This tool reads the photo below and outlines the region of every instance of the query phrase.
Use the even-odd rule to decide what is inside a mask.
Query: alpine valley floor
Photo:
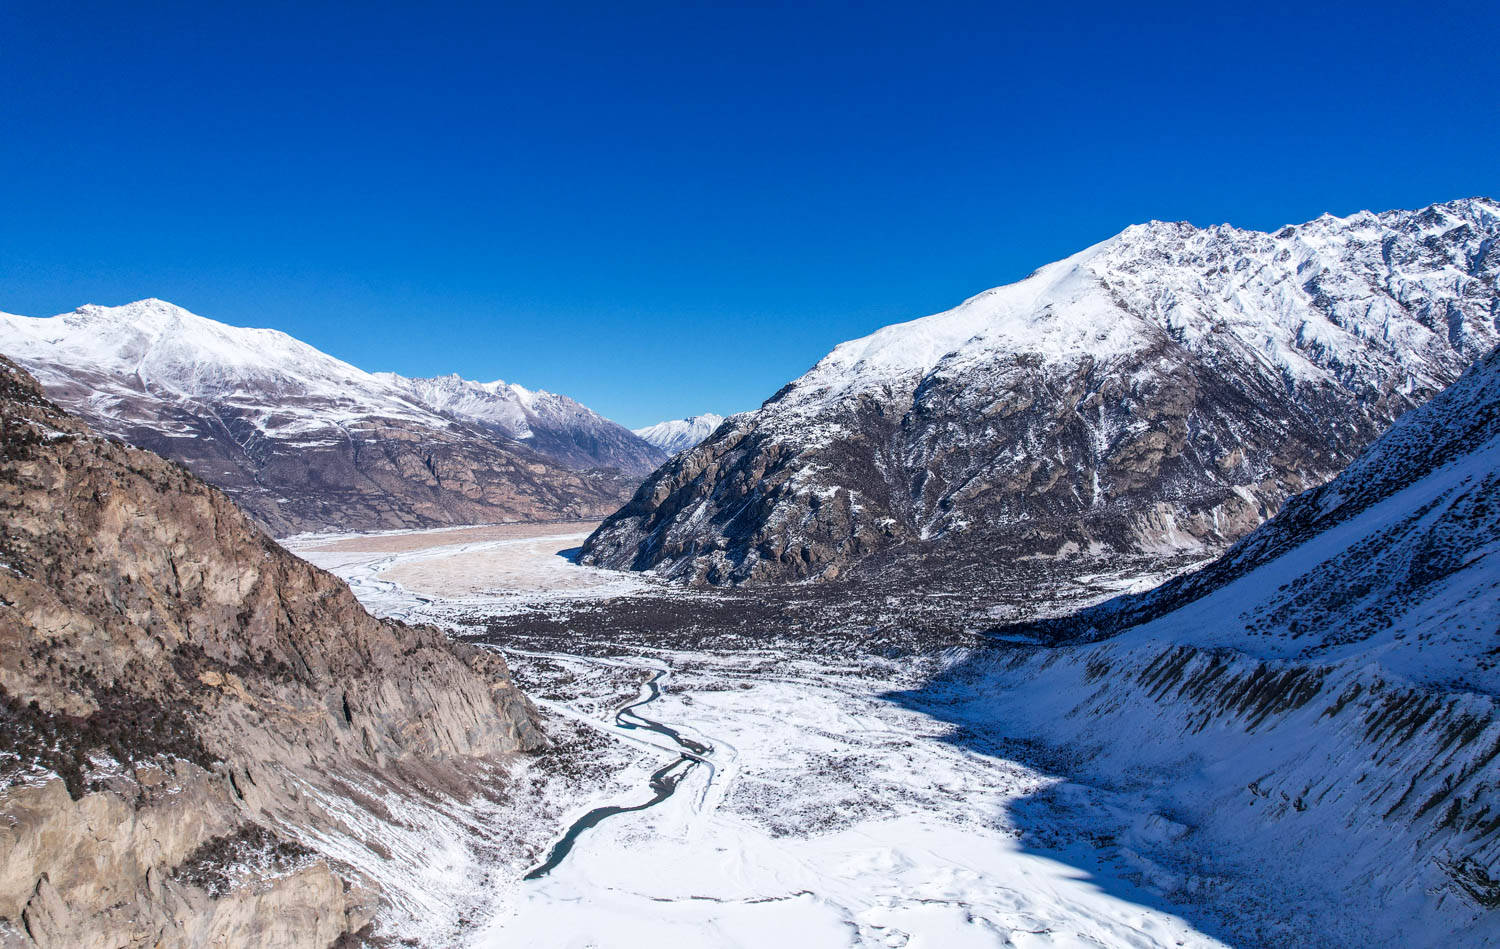
[[[977,644],[975,629],[991,624],[1003,589],[986,599],[951,592],[910,602],[846,588],[796,586],[746,593],[689,591],[640,577],[576,566],[569,559],[590,525],[563,524],[553,527],[293,538],[288,547],[345,578],[368,607],[381,615],[441,623],[457,636],[500,648],[558,740],[553,767],[573,776],[552,840],[532,844],[531,862],[484,867],[482,859],[452,862],[460,878],[444,883],[432,867],[404,875],[422,886],[424,912],[463,916],[457,927],[423,927],[422,945],[442,931],[449,945],[476,946],[803,946],[1218,946],[1238,931],[1217,879],[1203,878],[1204,900],[1182,899],[1184,875],[1141,856],[1140,840],[1170,838],[1174,821],[1130,806],[1137,799],[1066,780],[1036,749],[996,733],[989,745],[974,739],[987,723],[957,724],[901,699]],[[1118,577],[1098,574],[1055,581],[1048,603],[1085,602],[1159,580],[1138,563]],[[462,909],[439,907],[447,891]]]

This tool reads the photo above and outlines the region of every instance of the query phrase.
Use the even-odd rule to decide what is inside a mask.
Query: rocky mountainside
[[[181,462],[226,492],[276,535],[316,529],[387,529],[504,521],[595,517],[613,511],[661,455],[628,431],[566,398],[497,383],[486,386],[452,379],[420,380],[367,373],[277,331],[227,326],[155,299],[117,307],[85,306],[72,313],[38,319],[0,314],[0,350],[32,372],[52,398],[103,432]]]
[[[633,430],[636,435],[671,456],[693,447],[705,440],[725,421],[725,417],[712,413],[705,413],[684,419],[663,421],[647,427]]]
[[[1008,632],[1055,644],[1105,639],[1132,628],[1173,629],[1176,639],[1213,646],[1210,630],[1228,630],[1224,644],[1244,648],[1241,638],[1253,635],[1257,653],[1285,658],[1321,659],[1378,648],[1383,662],[1410,679],[1492,689],[1500,683],[1496,665],[1500,644],[1500,538],[1493,515],[1500,495],[1500,351],[1498,347],[1431,402],[1407,414],[1333,481],[1290,499],[1281,512],[1211,563],[1144,593],[1121,597],[1071,615],[1008,628]],[[1245,626],[1224,622],[1225,603],[1239,600]]]
[[[1144,594],[1113,600],[1071,616],[1004,628],[993,648],[972,655],[910,699],[971,728],[998,729],[1071,777],[1118,791],[1125,811],[1163,815],[1117,828],[1098,825],[1110,815],[1071,813],[1065,792],[1036,803],[1050,822],[1088,822],[1149,887],[1178,899],[1230,904],[1266,944],[1370,945],[1401,932],[1404,946],[1481,945],[1500,940],[1500,539],[1500,354],[1497,349],[1426,406],[1408,413],[1336,480],[1292,499],[1282,512],[1208,567]],[[1312,919],[1272,911],[1290,904],[1328,907]]]
[[[981,550],[994,557],[1216,551],[1271,516],[1288,496],[1331,478],[1396,418],[1446,385],[1500,338],[1500,204],[1480,197],[1409,211],[1327,217],[1271,233],[1157,222],[1138,225],[1011,285],[984,292],[948,312],[893,326],[840,346],[756,411],[732,418],[706,442],[663,466],[587,541],[584,562],[716,583],[837,576],[873,553],[903,548],[931,559]]]
[[[532,710],[495,654],[452,644],[437,629],[382,622],[368,615],[341,581],[280,549],[221,493],[170,461],[95,434],[45,398],[36,383],[7,360],[0,360],[0,851],[0,946],[62,947],[253,945],[327,947],[377,919],[391,896],[354,864],[376,867],[394,859],[380,839],[394,811],[419,824],[439,800],[495,792],[506,756],[541,745]]]
[[[540,390],[534,391],[498,380],[486,384],[463,379],[455,374],[441,377],[412,379],[389,373],[375,374],[409,395],[415,402],[441,414],[492,431],[505,438],[525,442],[529,448],[580,470],[602,467],[617,469],[630,476],[645,476],[669,457],[661,447],[567,397]]]

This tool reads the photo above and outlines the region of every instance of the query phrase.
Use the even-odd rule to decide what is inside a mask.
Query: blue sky
[[[1148,218],[1272,228],[1330,212],[1407,207],[1500,190],[1500,15],[1497,4],[1190,5],[1068,4],[405,4],[63,4],[12,0],[0,7],[0,213],[0,310],[38,315],[156,295],[231,324],[275,326],[367,369],[505,379],[564,392],[631,426],[691,413],[751,409],[841,340],[941,309]]]

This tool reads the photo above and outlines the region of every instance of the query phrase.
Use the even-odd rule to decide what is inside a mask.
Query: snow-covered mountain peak
[[[528,437],[527,416],[545,415],[551,418],[574,418],[605,419],[570,398],[544,390],[534,390],[499,379],[489,382],[480,382],[463,378],[456,373],[426,378],[409,378],[386,372],[377,375],[432,409],[472,420],[497,425],[510,431],[514,437]]]
[[[484,382],[467,379],[457,373],[450,373],[433,377],[404,377],[392,372],[381,372],[374,374],[397,384],[408,383],[421,383],[421,388],[437,397],[458,399],[466,395],[483,396],[510,401],[518,401],[523,404],[568,398],[542,389],[532,389],[500,379]]]
[[[238,327],[200,316],[178,305],[156,298],[148,298],[117,306],[86,304],[69,313],[58,315],[45,321],[60,330],[65,328],[74,332],[85,328],[92,332],[103,332],[117,338],[133,335],[159,343],[166,334],[186,334],[186,342],[229,339],[241,341],[262,337],[279,337],[288,341],[293,339],[277,330]]]
[[[218,322],[198,315],[181,306],[159,298],[149,297],[123,304],[112,306],[93,303],[84,304],[76,308],[74,313],[92,318],[116,322],[134,322],[138,323],[161,322],[183,322],[214,323]]]
[[[1442,382],[1426,370],[1432,360],[1446,361],[1454,372],[1497,341],[1493,321],[1466,319],[1436,301],[1486,293],[1482,262],[1500,253],[1500,203],[1473,197],[1420,210],[1322,217],[1269,234],[1222,225],[1199,229],[1186,222],[1146,222],[1038,270],[1018,282],[982,292],[948,311],[887,327],[840,345],[784,393],[779,406],[798,416],[853,394],[915,383],[930,374],[948,375],[994,361],[997,356],[1033,358],[1051,366],[1106,362],[1172,341],[1196,351],[1234,346],[1288,378],[1344,384],[1356,354],[1371,348],[1410,374],[1412,387],[1439,388]]]
[[[530,438],[532,434],[527,415],[537,393],[499,379],[485,383],[466,379],[455,373],[427,378],[410,378],[384,371],[379,376],[417,401],[435,411],[494,426],[513,438]]]
[[[634,430],[635,434],[669,455],[673,455],[697,445],[714,432],[724,421],[726,417],[713,413],[704,413],[683,419],[663,421],[650,426]]]
[[[63,315],[94,322],[133,324],[142,328],[162,326],[202,319],[184,308],[161,299],[147,298],[116,306],[109,306],[91,303],[79,306],[72,313]]]
[[[600,513],[617,503],[630,475],[643,474],[661,462],[662,454],[623,428],[565,397],[504,382],[476,383],[455,375],[422,380],[366,372],[277,330],[230,326],[154,298],[115,307],[92,305],[46,319],[0,314],[0,351],[29,369],[54,400],[88,419],[100,430],[182,461],[236,496],[274,529],[395,527],[469,520]]]
[[[356,401],[372,412],[410,416],[415,409],[370,374],[277,330],[233,326],[200,316],[160,299],[147,299],[116,307],[90,305],[50,318],[0,316],[1,349],[34,369],[45,386],[55,384],[51,367],[96,374],[100,396],[153,392],[195,399],[230,398],[256,390],[279,393],[282,397],[319,397],[346,404]]]
[[[1001,347],[1013,350],[1043,352],[1055,357],[1123,347],[1134,343],[1133,328],[1112,318],[1110,302],[1095,279],[1092,265],[1130,237],[1126,232],[1064,259],[1041,267],[1023,280],[979,293],[949,311],[885,327],[865,337],[840,344],[794,386],[800,397],[790,403],[813,407],[831,397],[929,372],[960,350],[988,351]]]
[[[445,416],[493,429],[513,438],[527,441],[535,448],[582,467],[601,465],[632,472],[647,472],[663,459],[657,451],[627,430],[567,396],[497,380],[485,383],[468,380],[456,374],[427,378],[407,378],[391,373],[380,373],[380,377],[415,402]]]

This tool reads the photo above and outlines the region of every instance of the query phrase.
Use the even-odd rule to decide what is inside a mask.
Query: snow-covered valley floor
[[[587,535],[587,524],[499,537],[451,532],[361,538],[303,537],[289,543],[300,555],[343,576],[370,609],[385,615],[435,623],[497,645],[556,733],[587,731],[608,743],[571,743],[556,754],[585,756],[576,770],[608,772],[565,786],[572,799],[552,803],[553,825],[517,819],[527,858],[483,869],[482,892],[476,893],[475,864],[456,860],[452,893],[467,894],[466,926],[422,929],[422,945],[443,930],[450,944],[474,947],[787,946],[1218,946],[1164,898],[1116,839],[1121,833],[1170,834],[1170,820],[1120,809],[1107,793],[1063,781],[957,735],[963,728],[897,699],[943,662],[940,654],[860,648],[722,597],[670,588],[641,578],[579,567],[562,555]],[[560,861],[547,859],[574,823],[602,807],[620,809],[576,834]],[[1034,831],[1038,799],[1056,809],[1061,831],[1041,846]],[[431,889],[438,878],[426,871],[412,876]],[[704,614],[720,617],[713,630],[699,625]],[[435,900],[430,891],[418,902],[431,914]],[[1023,822],[1016,806],[1032,801]]]

